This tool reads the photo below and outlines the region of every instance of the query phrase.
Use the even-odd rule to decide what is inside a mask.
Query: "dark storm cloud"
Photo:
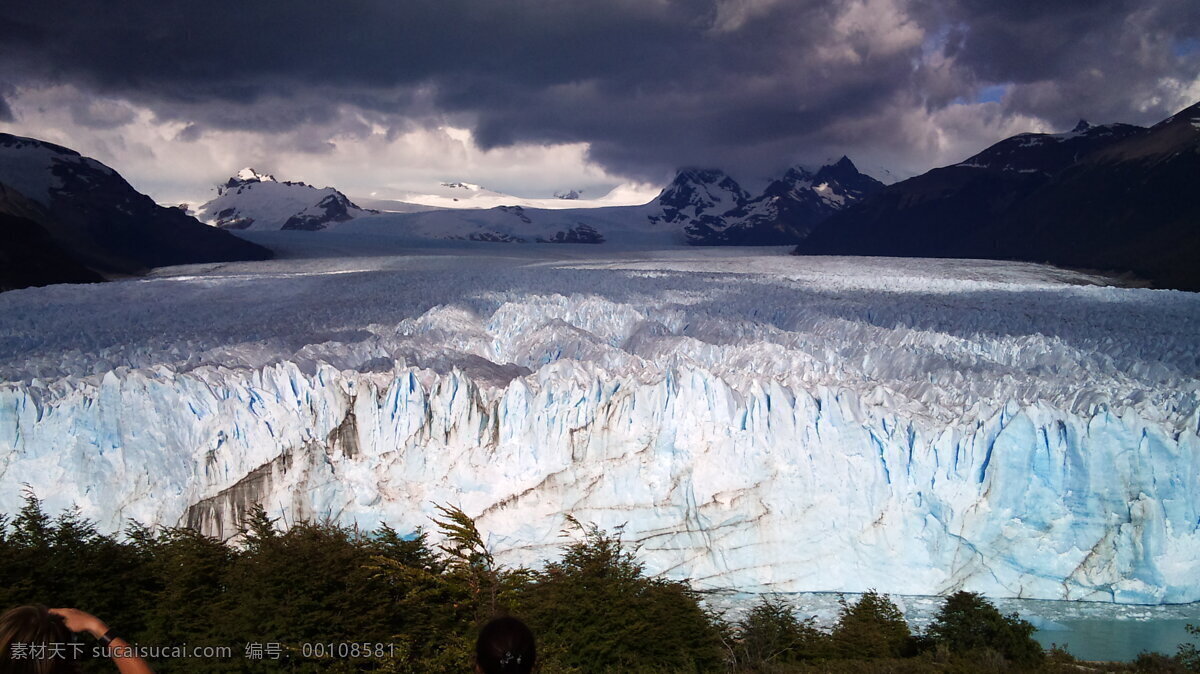
[[[1003,105],[1009,114],[1031,114],[1060,123],[1077,116],[1147,122],[1170,112],[1154,100],[1165,77],[1194,82],[1200,51],[1177,48],[1198,34],[1195,0],[1110,1],[870,0],[836,3],[801,0],[616,0],[601,3],[564,0],[352,0],[336,3],[313,0],[197,3],[122,1],[19,2],[0,8],[0,67],[19,84],[64,83],[149,106],[162,118],[197,124],[180,135],[193,138],[204,128],[280,131],[335,119],[337,106],[349,104],[381,114],[387,124],[448,117],[471,126],[483,147],[523,142],[590,142],[594,159],[618,171],[644,177],[681,164],[761,165],[786,160],[802,148],[833,143],[852,148],[895,139],[906,107],[941,107],[968,100],[987,84],[1009,86]],[[126,124],[119,110],[84,109],[83,124]],[[879,120],[855,127],[852,137],[834,130],[857,118]],[[325,139],[310,139],[311,152],[330,151]]]
[[[200,139],[203,135],[203,128],[199,125],[194,123],[190,123],[176,134],[175,139],[181,142],[193,142]]]
[[[80,100],[71,101],[68,105],[72,120],[81,126],[94,129],[108,129],[117,128],[133,122],[136,117],[136,113],[129,105],[111,101]]]
[[[1174,111],[1153,103],[1161,95],[1162,77],[1194,81],[1200,68],[1196,54],[1182,53],[1177,47],[1200,36],[1200,6],[1193,2],[1125,0],[1064,0],[1060,2],[963,0],[949,10],[962,25],[948,47],[963,69],[985,81],[1016,83],[1009,107],[1064,123],[1087,113],[1107,120],[1148,122]]]
[[[0,122],[11,122],[16,120],[11,108],[6,99],[7,97],[12,95],[13,91],[12,86],[4,82],[0,82]]]

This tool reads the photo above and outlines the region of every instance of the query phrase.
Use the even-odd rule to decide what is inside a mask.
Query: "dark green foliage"
[[[225,581],[235,555],[233,550],[223,543],[187,528],[170,528],[153,535],[146,531],[130,531],[131,538],[146,551],[148,560],[144,569],[157,592],[148,602],[145,616],[146,626],[141,638],[147,643],[166,644],[188,643],[210,645],[220,645],[216,625],[227,619],[219,610],[225,596]]]
[[[762,672],[782,671],[781,666],[820,656],[828,650],[828,636],[815,627],[813,618],[802,620],[798,619],[793,609],[780,598],[763,595],[759,601],[735,627],[734,635],[736,642],[734,649],[737,664],[751,671]]]
[[[477,621],[482,622],[495,615],[503,608],[511,604],[514,590],[524,581],[525,571],[520,569],[514,571],[499,567],[484,542],[472,519],[457,507],[434,505],[443,518],[433,520],[446,540],[438,548],[447,555],[446,570],[453,584],[466,590]]]
[[[1044,654],[1040,644],[1032,637],[1035,627],[1015,614],[1003,615],[994,605],[979,594],[960,591],[948,596],[928,629],[928,636],[935,644],[942,645],[957,654],[978,653],[989,649],[997,652],[1006,660],[1025,667],[1037,665],[1043,660]]]
[[[249,552],[257,552],[279,536],[279,532],[275,526],[276,520],[270,518],[262,504],[254,504],[241,525],[240,530],[244,545]]]
[[[103,535],[74,509],[49,517],[34,494],[27,492],[24,507],[13,518],[0,514],[0,609],[31,602],[76,607],[98,615],[126,637],[144,645],[231,646],[231,658],[164,659],[151,662],[159,672],[382,672],[434,674],[472,671],[473,642],[480,626],[496,614],[513,614],[529,622],[537,638],[542,674],[597,672],[1002,672],[1021,661],[1029,623],[1001,615],[985,601],[963,592],[947,600],[924,653],[910,658],[912,639],[899,611],[886,596],[870,591],[853,604],[844,603],[833,635],[823,634],[777,598],[765,597],[734,626],[705,611],[688,584],[649,576],[620,536],[574,520],[561,557],[537,572],[498,564],[471,518],[455,507],[438,507],[439,547],[433,548],[422,530],[405,537],[387,525],[372,533],[328,523],[302,522],[283,529],[261,507],[251,508],[237,542],[220,541],[186,528],[151,529],[134,523],[119,537]],[[388,643],[387,652],[348,658],[303,657],[302,643]],[[1185,644],[1176,658],[1156,657],[1157,671],[1181,671],[1196,664],[1194,646]],[[282,660],[246,660],[244,646],[249,642],[280,644]],[[1075,665],[1065,658],[1052,658],[1040,668],[1048,672]],[[112,671],[111,662],[86,662],[85,672]]]
[[[1188,674],[1198,670],[1190,669],[1183,664],[1178,657],[1172,657],[1160,653],[1148,652],[1141,652],[1133,663],[1133,671],[1148,674]]]
[[[107,621],[129,634],[140,632],[145,626],[145,605],[153,590],[152,583],[140,572],[147,559],[139,547],[98,533],[93,523],[80,515],[77,509],[66,510],[55,518],[43,513],[40,500],[27,489],[24,506],[15,518],[4,518],[0,543],[0,610],[21,604],[42,603],[52,606],[88,607],[89,612],[104,615]]]
[[[873,590],[869,590],[861,596],[857,602],[850,604],[843,599],[839,617],[831,636],[833,653],[839,657],[854,659],[887,658],[901,657],[910,649],[911,633],[899,609],[888,597]]]
[[[634,554],[623,547],[619,534],[609,534],[592,525],[583,525],[571,518],[572,525],[583,537],[565,546],[562,560],[548,564],[522,591],[519,615],[527,620],[539,639],[543,662],[556,671],[615,672],[664,671],[689,672],[712,671],[721,665],[723,657],[716,627],[700,605],[696,594],[685,584],[647,576]]]
[[[1179,646],[1176,658],[1180,664],[1188,670],[1194,672],[1200,672],[1200,651],[1195,643],[1184,643]],[[1196,636],[1200,636],[1200,626],[1192,624],[1188,624],[1186,628],[1189,634]]]
[[[408,617],[395,611],[395,598],[409,589],[387,581],[371,567],[377,552],[374,542],[354,529],[330,524],[299,523],[280,533],[261,513],[252,513],[247,535],[246,552],[233,559],[224,576],[225,593],[214,604],[223,620],[214,626],[220,643],[280,643],[291,655],[294,671],[327,671],[329,662],[303,660],[302,645],[308,643],[347,643],[352,642],[391,643],[394,635],[403,631]]]
[[[392,610],[405,619],[403,634],[398,635],[401,653],[387,663],[387,671],[432,674],[471,671],[473,641],[477,628],[493,615],[507,606],[526,577],[526,571],[505,569],[496,564],[471,518],[456,507],[435,506],[442,517],[434,520],[446,542],[437,547],[444,555],[439,556],[428,548],[426,534],[419,530],[412,539],[404,539],[389,527],[384,527],[375,539],[376,556],[371,567],[376,579],[385,583],[390,594]]]
[[[23,493],[25,503],[13,521],[13,532],[8,538],[16,545],[23,548],[36,551],[45,551],[49,549],[53,534],[51,519],[42,509],[41,502],[27,485]]]
[[[1133,664],[1133,671],[1157,674],[1192,674],[1200,672],[1200,651],[1194,643],[1186,642],[1179,645],[1177,652],[1174,656],[1153,652],[1141,652]],[[1200,635],[1200,627],[1189,623],[1186,627],[1187,632],[1192,635]]]
[[[385,524],[372,536],[372,544],[378,555],[399,564],[416,569],[422,569],[435,574],[445,573],[448,565],[430,548],[427,533],[419,528],[410,538],[405,538],[389,525]]]

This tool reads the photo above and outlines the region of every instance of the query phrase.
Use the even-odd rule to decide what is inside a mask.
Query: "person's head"
[[[495,618],[483,628],[479,635],[476,646],[476,659],[477,669],[484,674],[527,674],[533,670],[536,658],[536,651],[534,637],[530,629],[520,620],[512,617]]]
[[[60,617],[50,613],[47,607],[40,605],[29,605],[13,608],[0,615],[0,671],[15,674],[54,674],[73,673],[78,671],[72,647],[73,636]]]

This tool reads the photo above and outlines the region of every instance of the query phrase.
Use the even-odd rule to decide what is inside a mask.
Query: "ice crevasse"
[[[765,591],[859,591],[873,588],[901,594],[933,594],[961,588],[1001,597],[1176,603],[1200,601],[1200,413],[1194,409],[1176,425],[1141,417],[1136,408],[1069,410],[1051,400],[976,405],[951,421],[905,412],[882,389],[738,376],[678,359],[650,372],[621,371],[593,361],[562,358],[505,381],[483,381],[455,367],[437,371],[396,362],[389,370],[366,371],[284,361],[252,368],[120,368],[100,376],[0,386],[0,476],[6,485],[30,484],[51,507],[76,506],[111,531],[130,521],[192,525],[214,536],[230,537],[253,502],[286,520],[328,518],[369,527],[385,522],[404,530],[428,525],[434,503],[457,504],[474,517],[504,562],[531,563],[555,555],[566,513],[607,528],[620,526],[650,571],[692,580],[697,587]],[[10,513],[19,505],[19,494],[6,488],[0,504]]]

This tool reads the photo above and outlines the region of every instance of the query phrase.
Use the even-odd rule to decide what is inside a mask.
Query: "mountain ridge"
[[[864,255],[1012,259],[1132,274],[1148,279],[1158,287],[1200,291],[1200,196],[1194,188],[1194,177],[1200,174],[1200,102],[1148,128],[1122,124],[1095,126],[1083,123],[1066,134],[1020,134],[1003,140],[957,164],[941,167],[892,185],[827,219],[794,249],[795,254]]]
[[[613,243],[717,245],[791,245],[801,240],[821,219],[883,187],[880,182],[859,172],[849,158],[845,157],[814,172],[795,166],[770,183],[761,195],[751,195],[726,173],[715,168],[685,167],[649,203],[639,206],[582,207],[571,209],[526,207],[517,203],[486,208],[433,208],[380,212],[360,208],[333,187],[318,189],[301,182],[278,181],[275,177],[247,168],[218,187],[218,196],[199,208],[201,218],[225,229],[275,230],[289,229],[357,231],[419,239],[467,240],[494,243]],[[478,192],[484,188],[468,183],[448,183],[445,187]]]
[[[260,173],[248,166],[217,187],[217,196],[196,208],[201,220],[221,229],[238,230],[293,230],[316,231],[325,229],[334,224],[379,212],[361,208],[341,192],[332,187],[318,188],[298,181],[278,181],[273,175]]]
[[[695,245],[784,245],[802,240],[814,226],[835,212],[882,188],[882,183],[860,172],[844,155],[838,162],[820,167],[815,173],[799,166],[790,167],[781,176],[770,181],[759,195],[751,197],[734,179],[717,169],[682,169],[651,205],[662,208],[662,215],[649,215],[651,223],[665,222],[682,226],[689,243]]]
[[[76,265],[102,275],[139,274],[152,267],[181,264],[270,258],[270,250],[206,226],[178,209],[163,207],[136,190],[113,169],[68,147],[30,138],[0,132],[0,185],[6,186],[0,211],[19,220],[9,220],[9,226],[20,228],[27,246],[45,245],[42,271],[23,275],[31,286],[59,276],[52,267],[57,264],[74,270],[66,276],[81,276]],[[24,282],[13,278],[12,285]]]

